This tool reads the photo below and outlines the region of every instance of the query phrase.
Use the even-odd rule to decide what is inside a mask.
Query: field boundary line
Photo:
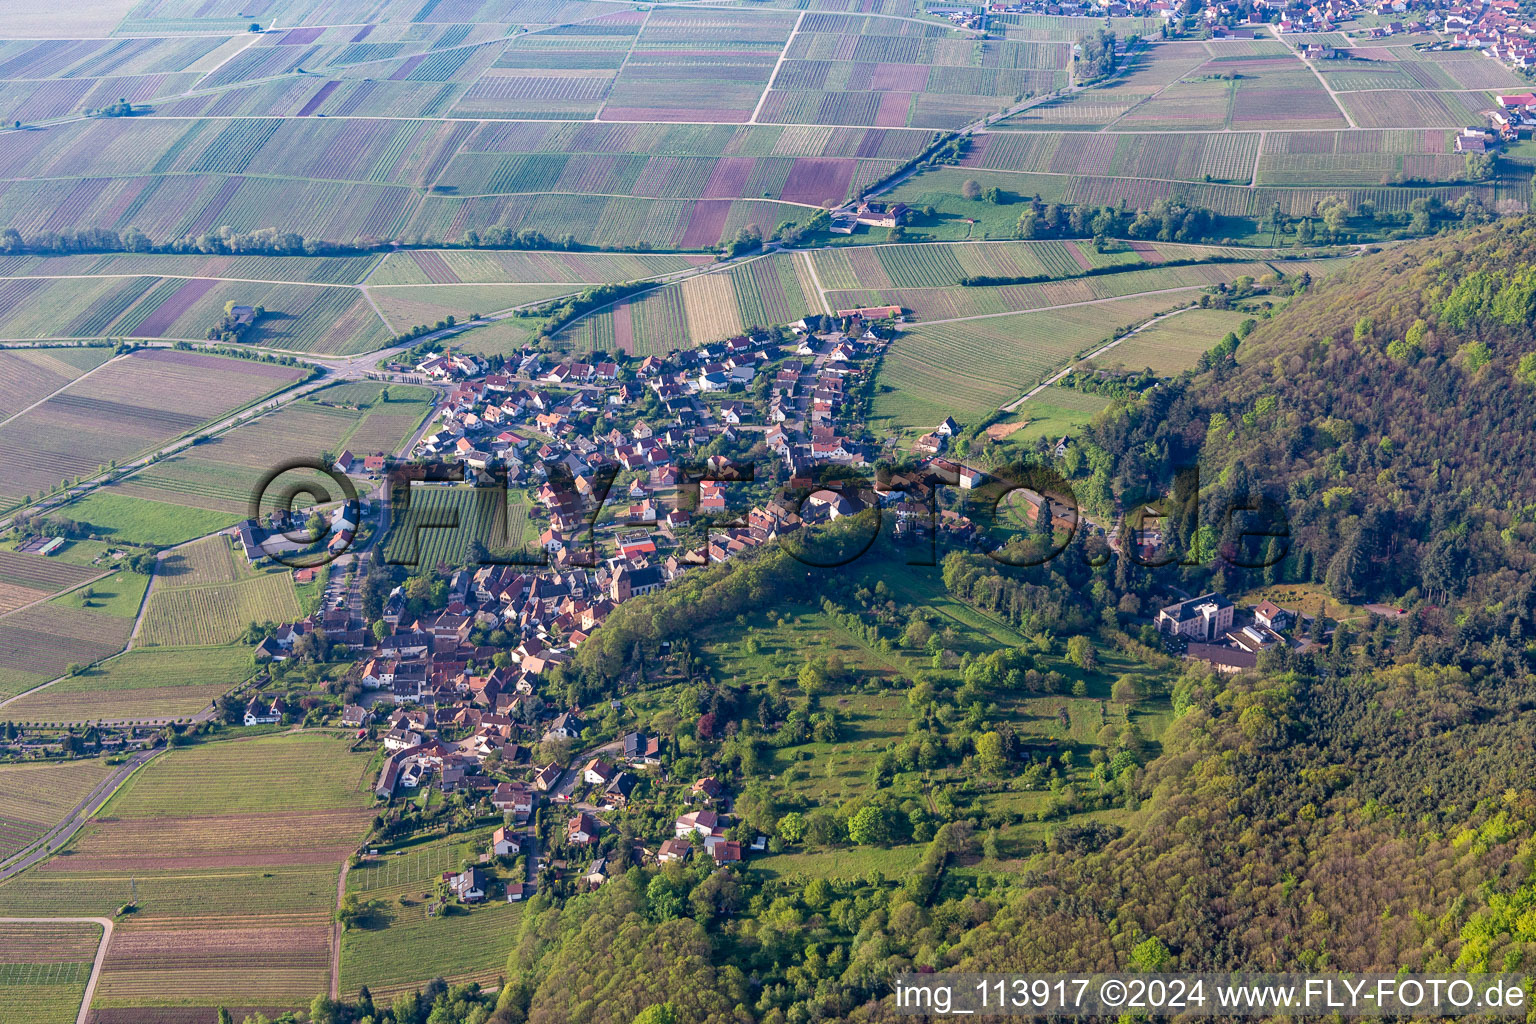
[[[0,622],[25,610],[59,597],[66,596],[86,587],[93,585],[121,570],[117,569],[110,569],[92,578],[81,582],[64,590],[56,591],[11,610],[0,617]],[[18,694],[0,702],[0,707],[22,695]]]
[[[378,306],[368,289],[358,286],[359,290],[370,307],[375,313],[392,336],[398,333],[389,319],[385,314]]]
[[[799,13],[791,32],[780,52],[780,53],[747,124],[758,124],[758,118],[768,95],[772,90],[774,81],[779,73],[786,58],[790,47],[799,30],[807,12],[802,9]]]
[[[45,403],[65,390],[94,373],[124,357],[118,355],[114,355],[97,366],[74,378],[43,398],[7,417],[0,419],[1,426]]]
[[[1282,38],[1277,26],[1267,25],[1266,27],[1274,38],[1287,47],[1293,57],[1306,67],[1314,76],[1327,93],[1336,108],[1346,121],[1349,130],[1361,130],[1360,126],[1356,124],[1352,116],[1339,100],[1338,95],[1314,63],[1304,59]],[[1399,91],[1397,90],[1381,90],[1385,91]]]
[[[1258,188],[1258,182],[1259,170],[1263,151],[1266,140],[1267,132],[1260,130],[1258,143],[1256,149],[1254,163],[1248,187],[1252,189]]]
[[[1031,398],[1062,379],[1080,363],[1093,359],[1111,350],[1148,327],[1197,307],[1187,306],[1154,317],[1150,319],[1118,338],[1113,339],[1087,355],[1069,361],[1065,367],[1048,379],[1040,383],[1019,398],[999,409],[1003,412],[1014,412]]]
[[[87,1024],[91,1004],[104,961],[107,949],[114,932],[114,924],[109,918],[80,917],[32,918],[10,917],[0,918],[0,923],[32,923],[41,924],[64,923],[93,923],[101,926],[104,932],[97,949],[92,968],[77,1016],[76,1024]]]
[[[827,298],[825,289],[819,277],[811,251],[807,250],[797,253],[804,259],[812,281],[817,290],[819,300],[825,314],[830,316],[834,312]]]

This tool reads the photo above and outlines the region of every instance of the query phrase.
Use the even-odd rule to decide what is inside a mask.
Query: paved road
[[[93,966],[77,1016],[77,1024],[86,1024],[94,993],[114,929],[114,922],[108,918],[90,917],[65,917],[43,918],[0,917],[0,923],[32,923],[47,924],[70,923],[93,923],[103,927],[103,935],[94,960]]]
[[[138,752],[120,766],[110,777],[99,784],[75,807],[68,817],[46,833],[33,844],[12,857],[0,871],[0,881],[4,881],[44,859],[75,834],[133,772],[159,754],[162,748]]]

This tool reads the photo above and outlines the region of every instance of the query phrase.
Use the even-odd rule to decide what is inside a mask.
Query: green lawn
[[[109,577],[53,599],[51,604],[78,609],[88,609],[93,612],[124,618],[136,617],[150,577],[123,568]]]
[[[177,544],[216,532],[238,522],[242,517],[232,514],[97,491],[61,510],[61,514],[77,521],[91,524],[93,531],[124,542],[165,546]]]

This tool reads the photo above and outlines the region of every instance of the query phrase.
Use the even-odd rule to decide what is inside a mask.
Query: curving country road
[[[76,1024],[86,1024],[95,990],[114,928],[113,922],[109,918],[93,917],[62,917],[46,918],[0,917],[0,924],[47,924],[70,923],[93,923],[103,927],[103,935],[94,960],[93,966],[77,1016]]]
[[[59,846],[72,837],[115,792],[128,777],[160,753],[164,747],[137,752],[125,762],[110,776],[99,784],[71,811],[70,815],[29,846],[6,860],[0,870],[0,883],[10,878],[47,857]]]

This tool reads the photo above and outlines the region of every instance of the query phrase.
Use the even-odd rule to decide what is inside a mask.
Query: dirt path
[[[1121,337],[1113,340],[1080,359],[1074,359],[1065,367],[1047,380],[1042,382],[1015,401],[1001,407],[1000,412],[1014,412],[1026,401],[1065,377],[1075,366],[1084,361],[1093,359],[1111,350],[1148,327],[1196,307],[1186,307],[1154,317]]]
[[[339,980],[342,926],[338,916],[333,922],[331,945],[330,984],[330,998],[339,1000]],[[338,878],[336,910],[339,915],[351,864],[350,859],[343,864]]]
[[[69,923],[91,923],[99,925],[103,928],[103,935],[96,954],[91,972],[77,1017],[76,1024],[86,1024],[95,990],[114,928],[113,922],[109,918],[89,917],[64,917],[42,918],[2,917],[0,923],[29,923],[46,924]]]
[[[0,420],[0,425],[21,416],[51,399],[63,391],[85,379],[98,371],[122,358],[122,356],[115,356],[67,382],[59,388],[28,406]]]

